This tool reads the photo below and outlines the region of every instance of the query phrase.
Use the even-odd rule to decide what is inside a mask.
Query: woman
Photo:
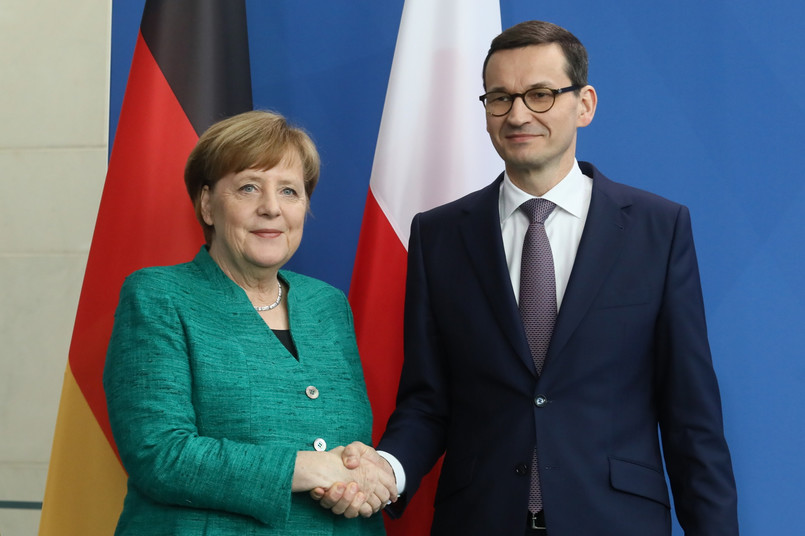
[[[310,138],[274,113],[248,112],[217,123],[204,133],[187,161],[185,182],[207,242],[191,262],[170,267],[152,267],[132,273],[123,285],[104,372],[104,383],[112,429],[122,462],[129,474],[128,489],[116,535],[383,534],[382,517],[345,519],[319,507],[305,491],[355,481],[376,512],[397,487],[368,463],[353,471],[345,469],[338,449],[326,450],[356,440],[370,442],[371,418],[349,307],[343,293],[322,282],[281,269],[299,247],[310,198],[319,176],[319,157]]]

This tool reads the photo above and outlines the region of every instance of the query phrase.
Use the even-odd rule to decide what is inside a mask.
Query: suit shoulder
[[[488,185],[480,189],[469,193],[457,199],[423,212],[416,216],[428,221],[437,221],[452,220],[457,214],[472,210],[480,206],[486,206],[491,202],[496,206],[499,193],[500,184],[502,180],[502,173],[497,179]]]
[[[658,214],[665,214],[671,216],[676,215],[681,212],[687,212],[687,208],[683,205],[652,192],[626,184],[613,181],[599,174],[599,176],[594,177],[593,188],[593,196],[596,192],[611,199],[621,207],[631,207],[631,210],[635,210]]]
[[[126,277],[123,286],[123,291],[151,292],[168,294],[185,285],[190,281],[198,277],[198,273],[192,263],[188,262],[171,266],[155,266],[143,268],[135,271]]]
[[[612,180],[599,171],[596,167],[587,162],[579,162],[582,172],[593,179],[594,193],[596,190],[623,205],[638,203],[653,205],[659,207],[665,207],[671,210],[678,211],[683,205],[649,191],[633,186]]]
[[[621,183],[612,182],[613,186],[619,188],[623,197],[633,199],[633,200],[674,209],[679,209],[682,205],[675,201],[671,200],[653,192],[629,185]]]

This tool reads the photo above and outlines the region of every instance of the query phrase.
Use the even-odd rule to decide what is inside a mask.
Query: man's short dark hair
[[[492,54],[501,50],[522,48],[527,46],[557,43],[560,46],[566,59],[566,72],[570,79],[572,84],[582,87],[587,85],[588,59],[586,50],[580,41],[569,31],[552,23],[534,20],[522,22],[505,30],[493,39],[483,65],[482,73],[484,88],[486,88],[485,76],[487,65]]]

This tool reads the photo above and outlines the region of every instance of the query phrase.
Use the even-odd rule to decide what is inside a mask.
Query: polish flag
[[[499,2],[495,0],[477,0],[470,5],[460,0],[405,0],[378,138],[349,296],[355,319],[356,332],[375,421],[373,440],[377,443],[394,408],[403,357],[403,312],[407,249],[411,220],[416,213],[436,207],[485,186],[499,174],[503,167],[485,132],[484,110],[477,97],[483,92],[481,70],[490,42],[501,30]],[[439,466],[423,481],[401,520],[386,522],[389,535],[429,534]]]

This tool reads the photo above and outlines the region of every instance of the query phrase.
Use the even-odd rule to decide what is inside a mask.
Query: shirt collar
[[[556,185],[541,197],[555,203],[558,207],[580,219],[585,213],[585,182],[591,180],[582,173],[576,160],[569,173]],[[513,184],[507,173],[504,171],[504,178],[500,187],[499,204],[499,211],[501,224],[508,219],[523,203],[534,197]]]

